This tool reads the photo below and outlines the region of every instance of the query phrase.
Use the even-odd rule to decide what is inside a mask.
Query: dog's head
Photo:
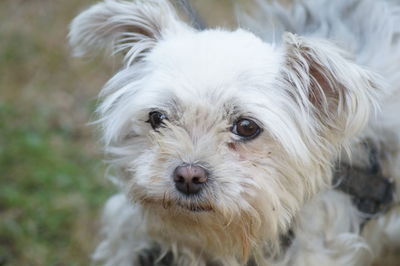
[[[244,30],[229,31],[217,29],[198,31],[179,20],[170,4],[162,0],[126,2],[109,0],[96,5],[79,15],[72,23],[70,40],[78,55],[84,55],[96,48],[105,48],[124,55],[124,66],[106,85],[101,94],[103,100],[98,110],[107,152],[112,155],[114,164],[121,169],[121,177],[131,198],[141,204],[153,229],[159,225],[167,229],[157,233],[167,239],[171,236],[178,242],[186,242],[200,249],[208,248],[218,253],[247,255],[249,249],[261,240],[276,242],[280,234],[287,229],[293,217],[305,201],[314,195],[330,182],[331,163],[339,149],[362,129],[368,119],[377,84],[372,75],[348,59],[343,51],[326,41],[286,34],[279,45],[264,42],[253,34]]]

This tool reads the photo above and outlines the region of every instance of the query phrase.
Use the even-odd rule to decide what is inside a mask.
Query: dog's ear
[[[101,49],[105,49],[111,53],[125,53],[125,59],[131,62],[148,51],[161,39],[169,33],[190,28],[179,20],[173,7],[165,0],[141,0],[131,1],[105,0],[105,1],[95,5],[83,12],[73,20],[70,27],[69,40],[76,56],[82,56],[94,51]]]
[[[313,116],[312,121],[317,121],[314,126],[321,137],[335,137],[337,141],[341,142],[358,133],[363,129],[369,118],[371,111],[377,107],[376,99],[379,94],[380,78],[353,62],[345,52],[329,41],[302,37],[287,32],[284,36],[284,41],[286,56],[286,64],[283,70],[284,80],[288,82],[289,90],[304,113]]]

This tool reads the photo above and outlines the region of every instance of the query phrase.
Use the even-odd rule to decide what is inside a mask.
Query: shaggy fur
[[[400,183],[398,136],[400,125],[397,101],[400,91],[399,59],[400,8],[392,2],[365,0],[318,0],[298,1],[288,10],[278,5],[261,1],[251,16],[240,14],[242,29],[231,31],[218,29],[196,30],[179,19],[171,5],[166,0],[128,1],[105,0],[80,14],[72,23],[69,37],[76,55],[82,56],[100,48],[112,53],[123,53],[124,66],[105,86],[100,95],[102,101],[98,109],[104,145],[113,166],[120,172],[121,193],[111,198],[105,207],[103,232],[104,238],[92,258],[107,265],[139,265],[141,254],[155,245],[160,249],[160,259],[166,254],[172,254],[173,265],[186,266],[220,265],[225,266],[245,265],[249,261],[257,265],[326,265],[369,265],[378,255],[384,243],[391,244],[400,240],[400,213],[396,210],[368,224],[361,233],[360,228],[363,218],[346,194],[332,190],[332,165],[339,158],[347,162],[362,165],[367,163],[360,139],[368,138],[379,144],[386,155],[381,157],[385,173]],[[210,178],[200,194],[186,196],[176,190],[172,177],[175,168],[183,163],[200,165],[207,170]],[[262,128],[261,135],[246,142],[231,131],[232,125],[240,118],[252,119]],[[149,113],[156,110],[168,116],[163,125],[155,131],[148,122]],[[295,234],[290,246],[283,249],[281,238],[290,230]],[[355,154],[352,161],[348,160],[350,152]]]

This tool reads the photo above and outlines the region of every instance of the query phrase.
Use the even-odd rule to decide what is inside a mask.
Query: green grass
[[[100,212],[105,200],[116,191],[104,177],[105,166],[102,161],[100,146],[95,141],[94,130],[86,125],[92,118],[96,95],[101,86],[113,72],[113,63],[99,59],[92,61],[74,59],[70,55],[70,50],[66,43],[69,22],[80,9],[95,1],[87,0],[54,1],[50,0],[33,1],[5,0],[0,2],[0,179],[0,265],[89,265],[89,257],[97,241]]]
[[[23,113],[3,103],[0,107],[0,127],[2,134],[0,141],[0,165],[2,180],[0,190],[0,265],[87,265],[87,257],[93,247],[93,243],[99,208],[111,193],[103,178],[104,166],[98,158],[94,158],[81,150],[82,147],[71,133],[60,128],[53,127],[47,123],[47,115],[42,113],[38,110],[34,110],[28,119]]]

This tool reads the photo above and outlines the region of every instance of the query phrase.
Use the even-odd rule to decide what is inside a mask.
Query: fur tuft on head
[[[109,54],[124,53],[126,65],[129,65],[153,47],[157,41],[159,41],[172,32],[184,29],[190,29],[183,22],[179,21],[173,8],[169,2],[165,0],[148,0],[128,1],[107,0],[93,6],[76,17],[71,24],[69,38],[72,47],[76,56],[83,56],[89,53],[101,49],[105,49]]]

